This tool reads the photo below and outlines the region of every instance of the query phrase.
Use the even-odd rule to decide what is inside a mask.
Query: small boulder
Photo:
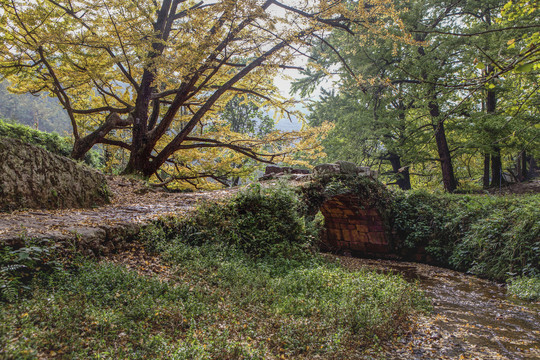
[[[336,161],[336,163],[331,163],[321,164],[314,167],[313,174],[316,177],[320,177],[330,175],[335,175],[339,174],[346,175],[350,175],[367,176],[376,179],[378,175],[377,171],[372,170],[368,167],[362,166],[357,166],[354,163],[345,161]]]
[[[320,177],[326,175],[330,175],[339,174],[340,172],[340,165],[335,163],[324,163],[326,164],[321,164],[316,166],[313,170],[313,175],[317,177]]]

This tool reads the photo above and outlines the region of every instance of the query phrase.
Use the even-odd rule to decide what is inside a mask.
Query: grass
[[[214,245],[192,246],[177,242],[171,245],[163,254],[171,268],[168,279],[139,275],[136,271],[106,262],[87,262],[72,272],[62,271],[34,280],[30,296],[1,306],[0,318],[0,357],[10,359],[58,358],[133,359],[237,359],[311,358],[318,355],[327,358],[343,356],[354,349],[368,348],[390,338],[404,329],[412,312],[426,307],[426,301],[416,288],[399,277],[367,272],[348,272],[315,256],[298,262],[284,259],[256,260],[233,248]]]

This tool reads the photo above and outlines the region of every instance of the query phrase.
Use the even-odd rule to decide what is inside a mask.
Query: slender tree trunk
[[[501,153],[501,149],[499,145],[493,145],[491,153],[491,180],[490,187],[497,187],[501,185],[502,179],[502,168]],[[486,96],[486,111],[489,116],[495,114],[497,101],[496,94],[493,90],[488,90]],[[494,70],[493,66],[489,65],[486,72],[490,73]]]
[[[497,187],[503,184],[502,176],[502,167],[501,154],[501,150],[499,146],[493,146],[491,157],[491,182],[490,187]]]
[[[521,167],[523,180],[525,180],[528,178],[527,163],[527,155],[525,150],[523,150],[521,154],[521,160],[522,162]]]
[[[490,155],[491,154],[488,153],[484,154],[484,162],[483,181],[483,187],[484,189],[489,188],[490,182]]]
[[[515,174],[517,181],[521,182],[522,181],[524,180],[522,168],[522,162],[523,152],[520,152],[517,157],[515,166],[516,174]]]
[[[526,180],[527,176],[527,164],[526,157],[527,159],[526,151],[524,150],[519,153],[519,154],[516,160],[516,169],[517,177],[519,181],[522,181]]]
[[[389,156],[389,160],[392,166],[393,172],[397,177],[396,184],[403,190],[410,190],[411,188],[409,168],[407,167],[402,168],[400,159],[399,155],[390,152]]]

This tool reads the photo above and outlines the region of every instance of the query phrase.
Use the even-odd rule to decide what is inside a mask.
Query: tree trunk
[[[521,167],[524,181],[525,180],[528,179],[527,161],[527,155],[525,150],[523,150],[522,155],[522,163]]]
[[[501,151],[499,146],[494,146],[492,151],[491,158],[491,170],[492,177],[490,187],[496,187],[501,186],[503,181],[502,178],[502,170]]]
[[[501,150],[499,145],[493,145],[491,153],[491,187],[497,187],[501,185],[502,181],[502,171]],[[486,96],[486,111],[488,115],[495,113],[496,109],[496,104],[497,100],[495,92],[492,90],[488,90]],[[493,66],[489,65],[486,72],[490,73],[494,70]]]
[[[394,153],[390,153],[388,158],[392,166],[393,172],[397,177],[396,184],[403,190],[410,190],[411,188],[409,168],[407,167],[402,167],[399,155]]]
[[[455,191],[457,187],[457,183],[455,179],[451,157],[447,141],[443,120],[439,119],[440,113],[439,106],[434,100],[429,103],[430,114],[434,122],[435,137],[442,171],[443,184],[446,191],[451,192]]]
[[[526,157],[527,159],[526,151],[524,150],[519,153],[519,154],[516,161],[516,168],[517,176],[519,181],[523,181],[526,180],[527,176],[527,164]]]
[[[488,153],[484,154],[484,162],[483,181],[483,188],[485,189],[489,188],[490,182],[490,155],[491,154]]]

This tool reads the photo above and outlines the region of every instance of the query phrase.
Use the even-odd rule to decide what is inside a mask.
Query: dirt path
[[[155,218],[169,214],[182,214],[194,208],[198,203],[228,197],[235,193],[238,189],[217,190],[209,192],[173,193],[158,189],[148,187],[141,182],[120,177],[110,177],[108,181],[112,196],[112,203],[108,205],[94,209],[38,210],[15,211],[10,213],[0,213],[0,241],[13,242],[20,241],[21,237],[34,238],[46,238],[58,240],[79,239],[89,242],[96,242],[112,240],[128,237],[138,230],[139,226]]]
[[[495,194],[500,194],[504,195],[513,194],[523,194],[540,193],[540,179],[536,177],[536,179],[524,182],[519,183],[515,183],[510,185],[499,188],[493,188],[489,190],[490,193]]]

